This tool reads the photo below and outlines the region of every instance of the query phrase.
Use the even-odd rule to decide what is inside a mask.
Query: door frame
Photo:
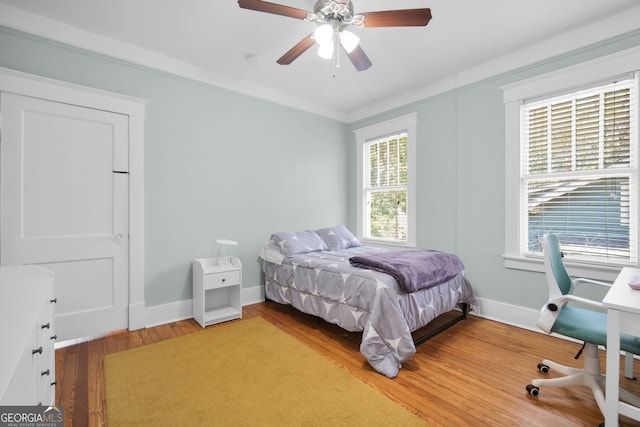
[[[95,89],[0,67],[0,92],[6,92],[58,102],[123,114],[129,117],[129,237],[128,330],[143,329],[146,325],[146,309],[144,297],[144,119],[147,100]]]

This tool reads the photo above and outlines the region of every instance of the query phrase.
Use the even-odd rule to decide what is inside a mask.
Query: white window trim
[[[520,106],[523,101],[563,91],[574,90],[616,76],[640,70],[640,46],[539,76],[502,87],[505,106],[505,252],[503,256],[506,268],[543,272],[544,268],[542,256],[525,256],[519,253],[521,236],[519,224],[521,203],[520,202]],[[604,280],[614,280],[620,269],[615,266],[605,266],[601,264],[569,262],[568,267],[572,274]]]
[[[407,115],[392,119],[366,127],[354,130],[357,145],[356,154],[356,187],[357,236],[362,243],[372,245],[389,245],[415,247],[416,243],[416,139],[417,135],[416,130],[417,116],[414,112]],[[363,168],[364,146],[367,141],[386,136],[401,131],[407,131],[407,169],[408,178],[407,193],[407,243],[396,244],[383,240],[364,238],[364,211],[362,202],[364,197],[364,172]]]

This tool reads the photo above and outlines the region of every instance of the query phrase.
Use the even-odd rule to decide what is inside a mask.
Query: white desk
[[[640,409],[619,400],[620,359],[620,333],[626,333],[631,335],[640,336],[640,291],[631,289],[628,285],[629,279],[634,276],[640,276],[640,269],[625,267],[618,276],[602,302],[607,309],[607,330],[606,377],[605,412],[605,427],[618,426],[618,414],[622,414],[640,421]]]

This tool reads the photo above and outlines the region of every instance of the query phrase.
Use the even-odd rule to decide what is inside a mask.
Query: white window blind
[[[407,241],[407,215],[408,169],[407,165],[408,145],[407,133],[403,131],[385,137],[367,141],[364,145],[365,179],[364,186],[365,205],[364,228],[364,234],[366,238],[391,240],[392,241]]]
[[[637,263],[638,191],[638,90],[637,75],[576,92],[523,103],[521,110],[521,216],[521,241],[526,243],[525,253],[540,254],[542,234],[552,232],[558,235],[565,254],[570,257],[608,263]]]

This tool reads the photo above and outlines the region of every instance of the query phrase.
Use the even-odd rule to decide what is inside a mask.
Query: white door
[[[56,299],[56,326],[58,341],[100,336],[110,331],[126,328],[128,321],[128,116],[94,109],[2,92],[0,99],[2,122],[0,145],[0,265],[37,264],[55,272]]]

